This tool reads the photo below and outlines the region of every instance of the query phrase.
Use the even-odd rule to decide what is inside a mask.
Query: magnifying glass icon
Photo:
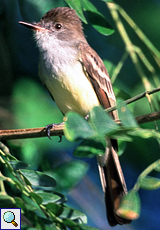
[[[15,216],[13,212],[9,211],[8,211],[4,213],[3,217],[4,221],[8,223],[12,223],[16,228],[18,225],[15,221]]]

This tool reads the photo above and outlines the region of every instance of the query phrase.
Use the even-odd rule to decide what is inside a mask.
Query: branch
[[[47,136],[46,131],[44,127],[40,128],[26,129],[8,130],[0,130],[0,141],[5,140],[23,139],[30,138],[34,138],[45,137]],[[157,120],[160,120],[160,111],[152,113],[145,115],[139,116],[135,118],[139,124],[140,124]],[[64,135],[63,128],[64,130],[64,125],[62,124],[57,124],[59,125],[55,125],[54,129],[51,129],[51,131],[50,135],[53,136],[60,136]],[[116,122],[119,123],[119,121]]]
[[[154,89],[153,90],[144,92],[140,94],[125,101],[126,104],[129,104],[138,100],[142,98],[146,97],[146,95],[150,95],[159,91],[160,91],[160,87]],[[105,110],[107,113],[114,111],[117,107],[115,106],[113,106]]]
[[[43,127],[39,128],[25,129],[7,130],[0,130],[0,141],[5,140],[21,139],[32,138],[46,137],[47,136],[46,131],[47,130]],[[51,129],[51,136],[60,136],[64,135],[63,131],[64,127],[64,125],[62,124],[58,125],[55,125],[54,129]]]
[[[141,124],[154,121],[159,120],[160,120],[160,111],[156,111],[158,112],[154,112],[146,115],[138,116],[135,118],[137,120],[138,124]]]
[[[5,140],[23,139],[30,138],[34,138],[45,137],[47,136],[46,131],[47,130],[43,127],[41,128],[24,129],[8,130],[0,130],[0,141]],[[153,121],[158,120],[160,119],[160,111],[152,113],[145,115],[139,116],[135,118],[139,124],[140,124]],[[125,101],[126,104],[129,104],[146,96],[146,94],[150,94],[149,95],[157,92],[160,91],[160,87],[157,88],[150,91],[147,91],[132,98]],[[64,125],[62,124],[55,125],[53,130],[52,128],[51,131],[50,135],[53,136],[60,136],[64,135],[63,128],[64,130]],[[116,106],[114,106],[110,108],[105,110],[106,112],[110,112],[116,109]],[[117,123],[120,123],[120,121],[117,121]]]

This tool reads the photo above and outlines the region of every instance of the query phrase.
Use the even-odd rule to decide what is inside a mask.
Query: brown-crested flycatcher
[[[85,117],[92,109],[93,107],[101,104],[105,109],[111,106],[115,105],[115,97],[107,70],[98,54],[89,46],[84,35],[82,26],[79,18],[74,10],[67,7],[60,7],[52,9],[46,13],[38,23],[19,22],[23,25],[33,30],[36,41],[40,51],[40,58],[39,71],[40,77],[43,83],[49,91],[62,113],[65,114],[69,111],[74,111]],[[113,141],[108,140],[106,152],[104,156],[97,156],[98,164],[103,190],[105,194],[105,199],[107,211],[107,217],[110,225],[123,224],[129,223],[130,221],[121,217],[116,214],[117,209],[123,196],[127,193],[126,185]],[[112,114],[114,119],[117,119],[117,114],[115,110]]]

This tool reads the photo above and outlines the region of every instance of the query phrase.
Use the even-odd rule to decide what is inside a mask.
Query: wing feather
[[[81,61],[84,68],[84,71],[86,71],[88,77],[95,91],[100,103],[105,109],[115,105],[115,101],[116,101],[111,82],[108,72],[102,60],[94,50],[86,43],[80,43],[79,45],[79,49],[81,58],[80,62]],[[117,113],[115,110],[112,114],[112,115],[116,120],[118,118]]]

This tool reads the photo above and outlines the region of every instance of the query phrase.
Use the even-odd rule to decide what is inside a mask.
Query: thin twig
[[[155,57],[159,59],[160,57],[160,53],[157,49],[147,37],[131,18],[129,16],[124,10],[122,7],[118,6],[117,6],[119,10],[119,12],[122,16],[132,28],[138,36],[144,43],[147,47],[154,55]],[[159,68],[160,66],[160,61],[156,64],[159,64]]]
[[[138,100],[142,98],[146,97],[146,94],[150,95],[159,91],[160,91],[160,87],[156,88],[152,90],[144,92],[140,94],[125,101],[126,104],[129,104]],[[111,107],[105,110],[107,112],[112,112],[113,111],[118,107],[114,106],[112,107]]]
[[[112,17],[115,22],[116,26],[121,37],[125,45],[126,49],[127,53],[128,52],[133,63],[134,64],[138,74],[140,77],[146,90],[150,90],[151,89],[151,85],[147,78],[143,69],[140,62],[139,61],[138,56],[136,51],[137,47],[132,43],[130,38],[119,16],[118,10],[119,8],[119,6],[111,2],[108,2],[106,3],[110,11]]]
[[[129,54],[126,50],[125,51],[121,59],[116,67],[112,76],[111,79],[112,85],[114,83],[119,73],[123,66],[123,65]]]

